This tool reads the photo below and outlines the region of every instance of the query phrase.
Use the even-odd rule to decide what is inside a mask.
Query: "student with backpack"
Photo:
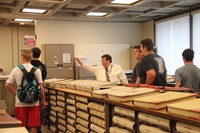
[[[35,68],[31,63],[32,55],[32,51],[27,49],[21,49],[21,65],[18,66],[13,69],[8,79],[7,79],[5,87],[14,95],[15,95],[15,113],[16,119],[18,119],[22,122],[21,126],[25,126],[29,128],[30,133],[37,133],[37,127],[40,126],[40,105],[43,108],[45,107],[45,95],[44,91],[43,82],[40,69]],[[13,85],[16,81],[17,87],[15,90]],[[39,103],[40,99],[41,97],[41,104],[40,104]]]

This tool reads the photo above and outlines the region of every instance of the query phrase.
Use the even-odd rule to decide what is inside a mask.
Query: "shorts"
[[[21,125],[21,126],[34,127],[40,126],[40,107],[38,106],[32,106],[28,107],[15,107],[15,111],[16,119],[20,120],[22,122]]]

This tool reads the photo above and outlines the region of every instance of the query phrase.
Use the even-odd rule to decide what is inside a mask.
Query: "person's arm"
[[[140,61],[136,64],[135,68],[136,66],[136,80],[134,84],[140,85],[138,84],[140,84],[140,80],[141,68],[141,62]]]
[[[151,85],[155,79],[156,75],[156,73],[154,69],[151,69],[147,71],[146,74],[147,75],[146,78],[146,83],[147,85]]]
[[[95,73],[96,67],[94,67],[90,65],[83,64],[83,63],[79,58],[75,58],[77,63],[83,67],[85,69],[91,73],[95,75]]]
[[[12,84],[8,83],[5,84],[5,88],[6,88],[14,95],[16,95],[16,92]]]
[[[122,85],[124,85],[128,84],[128,81],[126,75],[125,76],[124,72],[121,72],[119,76],[120,82],[121,80]]]
[[[14,87],[13,88],[13,84],[15,83],[15,76],[16,72],[15,74],[17,68],[18,70],[18,67],[15,67],[10,74],[7,80],[6,79],[5,88],[6,88],[14,95],[16,95],[16,91]]]
[[[139,85],[140,83],[140,76],[137,76],[136,79],[135,83],[133,83]]]
[[[83,66],[83,62],[79,59],[81,58],[75,58],[77,63],[82,66]]]
[[[180,87],[181,86],[181,82],[176,81],[175,83],[175,87]]]
[[[181,82],[182,78],[181,77],[180,70],[178,68],[175,72],[174,81],[175,79],[175,87],[181,87]]]
[[[40,69],[36,69],[35,73],[37,80],[39,84],[40,92],[41,104],[41,108],[44,108],[45,106],[45,93],[43,83],[41,72],[41,70]]]
[[[45,106],[46,101],[45,100],[45,94],[44,87],[42,83],[40,83],[39,86],[40,86],[41,94],[41,108],[44,108]]]
[[[120,65],[118,68],[120,72],[118,76],[119,79],[122,85],[124,85],[128,84],[127,76],[125,74],[122,68],[121,67]]]
[[[43,67],[42,76],[43,82],[46,78],[47,76],[47,72],[46,67],[43,63]]]

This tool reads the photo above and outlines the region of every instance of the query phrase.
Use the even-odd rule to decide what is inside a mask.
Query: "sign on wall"
[[[25,45],[30,46],[34,46],[36,43],[36,39],[35,35],[25,35],[24,39],[25,41]]]

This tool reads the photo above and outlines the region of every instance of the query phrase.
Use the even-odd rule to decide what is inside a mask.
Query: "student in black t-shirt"
[[[154,45],[151,39],[145,38],[147,39],[142,40],[140,44],[141,44],[141,49],[142,53],[144,56],[141,61],[141,74],[140,79],[141,77],[141,83],[144,84],[152,85],[165,86],[166,84],[166,73],[167,71],[165,65],[164,59],[160,56],[154,53],[153,50]]]
[[[32,53],[33,53],[33,57],[31,63],[32,65],[40,69],[42,74],[42,80],[44,81],[46,78],[47,74],[46,67],[39,59],[41,52],[41,50],[37,47],[35,47],[31,49]],[[43,111],[41,108],[40,113],[41,118],[40,116],[41,120],[40,118],[41,124],[44,124],[43,120],[44,118],[44,110]],[[41,126],[37,128],[37,132],[40,133],[42,132],[41,127]]]
[[[138,61],[135,66],[133,70],[131,79],[131,83],[139,85],[140,83],[140,78],[141,64],[141,60],[143,56],[140,48],[142,47],[139,45],[133,47],[133,52],[134,58]]]
[[[42,74],[42,80],[44,81],[47,75],[46,67],[39,59],[41,52],[41,50],[37,47],[35,47],[31,49],[33,54],[33,58],[31,62],[32,65],[39,68],[41,70]]]

